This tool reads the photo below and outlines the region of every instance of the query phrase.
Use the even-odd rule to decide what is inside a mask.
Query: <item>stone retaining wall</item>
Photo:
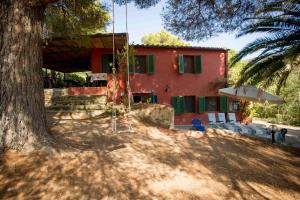
[[[45,105],[48,105],[53,97],[62,96],[67,96],[68,94],[68,90],[67,88],[63,88],[61,89],[44,89],[45,103]]]
[[[163,126],[169,128],[173,128],[174,126],[174,109],[170,106],[166,105],[154,104],[136,104],[138,105],[133,105],[132,114],[132,115],[141,119],[148,120],[152,122]]]

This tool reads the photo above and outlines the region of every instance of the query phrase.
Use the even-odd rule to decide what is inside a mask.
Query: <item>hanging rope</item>
[[[130,84],[130,80],[129,59],[129,42],[128,25],[128,4],[127,0],[125,0],[126,20],[125,18],[126,22],[126,53],[127,75],[127,83],[128,107],[128,115],[129,131],[132,132],[131,119],[131,93]]]
[[[112,0],[112,23],[113,27],[112,38],[113,41],[112,42],[113,48],[112,46],[113,52],[113,64],[112,68],[113,74],[113,92],[112,96],[113,100],[112,111],[112,132],[115,133],[117,132],[116,115],[116,90],[116,76],[115,59],[115,27],[114,5],[114,0]]]
[[[131,97],[130,82],[130,78],[129,71],[130,73],[129,66],[129,43],[128,24],[128,4],[127,0],[125,0],[126,16],[126,57],[127,77],[127,83],[128,103],[128,109],[127,120],[129,128],[129,130],[125,131],[119,131],[119,133],[122,132],[133,132],[131,124]],[[112,116],[112,132],[115,133],[117,132],[117,128],[116,103],[116,77],[115,58],[115,26],[114,4],[114,0],[112,0],[112,16],[113,34],[112,32],[113,40],[113,67],[113,97]]]

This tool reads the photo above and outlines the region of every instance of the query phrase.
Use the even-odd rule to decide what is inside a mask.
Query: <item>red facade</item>
[[[227,69],[227,51],[224,49],[212,48],[166,47],[144,46],[135,46],[135,56],[145,55],[143,56],[151,55],[154,60],[154,74],[144,73],[136,73],[130,74],[130,84],[132,93],[137,95],[150,94],[157,96],[157,102],[160,104],[172,104],[172,97],[177,96],[187,96],[194,97],[194,112],[191,112],[175,115],[175,125],[184,125],[191,124],[191,120],[196,117],[201,119],[203,122],[207,122],[207,112],[203,112],[199,113],[198,104],[198,97],[214,97],[218,96],[218,89],[226,87]],[[179,55],[188,56],[201,56],[201,73],[179,73],[179,62],[178,57]],[[92,72],[97,73],[102,72],[102,55],[107,54],[112,51],[110,49],[93,49],[92,54]],[[122,92],[125,92],[125,88],[124,77],[119,78]],[[111,81],[107,82],[109,86]]]

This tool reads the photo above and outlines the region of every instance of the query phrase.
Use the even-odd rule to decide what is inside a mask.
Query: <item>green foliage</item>
[[[238,30],[245,25],[249,24],[249,21],[243,21],[247,18],[253,18],[255,15],[255,11],[267,3],[275,0],[217,0],[219,1],[211,0],[189,0],[183,1],[173,0],[169,0],[165,3],[167,4],[163,11],[163,19],[166,29],[177,35],[182,37],[187,40],[195,40],[199,41],[223,32]]]
[[[300,106],[299,102],[300,82],[300,68],[294,70],[292,74],[289,76],[285,85],[282,89],[280,95],[284,100],[285,98],[286,103],[281,105],[275,105],[255,103],[245,104],[243,110],[244,115],[247,116],[263,118],[272,123],[278,123],[292,125],[300,125]],[[246,61],[241,60],[230,67],[229,72],[229,84],[232,86],[236,84],[236,83],[242,75],[243,68],[247,65]],[[272,93],[276,93],[277,88],[276,85],[272,85],[267,88],[268,92]],[[234,57],[237,53],[233,50],[229,50],[229,59]]]
[[[289,77],[285,86],[282,88],[280,96],[285,99],[286,103],[281,105],[256,104],[254,104],[250,107],[251,113],[249,114],[253,117],[258,117],[266,119],[271,122],[275,123],[279,123],[291,125],[300,125],[300,73],[300,69],[296,69]],[[277,89],[273,87],[270,87],[268,91],[273,92]]]
[[[150,45],[168,45],[185,46],[189,46],[189,44],[183,41],[179,38],[164,30],[161,31],[156,33],[150,34],[146,34],[148,35],[143,36],[141,40],[143,44]]]
[[[238,62],[237,62],[233,65],[231,65],[229,69],[228,78],[229,78],[228,83],[230,86],[234,86],[240,78],[242,69],[246,66],[247,62],[242,60]],[[237,53],[235,50],[231,49],[228,52],[228,58],[230,64],[231,60]]]
[[[48,70],[43,69],[43,73],[44,77],[51,77],[52,81],[52,87],[58,88],[65,87],[66,85],[65,80],[68,81],[72,81],[72,86],[77,87],[86,85],[86,73],[84,72],[66,73],[64,75],[64,73],[51,70]],[[47,71],[47,74],[46,72]]]
[[[116,107],[115,106],[115,111],[117,116],[122,115],[124,115],[126,111],[124,107],[120,106]],[[112,106],[111,105],[107,105],[109,106],[106,106],[105,111],[103,114],[107,116],[111,116],[113,112]]]
[[[78,72],[76,73],[66,73],[65,75],[65,79],[68,80],[72,80],[74,85],[72,86],[85,86],[86,79],[85,78],[86,75],[84,73]]]
[[[135,6],[137,6],[137,7],[142,9],[152,7],[150,6],[154,6],[162,0],[126,0],[128,1],[122,0],[115,0],[116,3],[120,5],[124,5],[126,2],[129,3],[134,2]]]
[[[119,67],[119,72],[122,73],[127,72],[127,48],[125,45],[121,50],[117,50],[116,57],[116,61]],[[128,54],[129,65],[133,65],[134,63],[134,58],[135,52],[134,47],[133,45],[129,45]]]
[[[234,65],[246,56],[256,52],[260,52],[259,56],[258,56],[247,63],[242,69],[241,74],[243,74],[238,81],[237,85],[247,84],[252,85],[259,85],[266,88],[276,82],[277,86],[276,93],[278,94],[282,86],[284,86],[291,72],[295,71],[300,65],[300,2],[295,0],[286,1],[278,0],[275,2],[268,4],[256,12],[255,21],[247,26],[240,32],[239,36],[255,33],[265,33],[265,36],[256,40],[249,44],[233,57],[231,65]]]
[[[110,19],[110,16],[107,8],[101,4],[99,0],[63,0],[49,5],[46,10],[45,15],[45,28],[48,36],[52,37],[54,36],[61,37],[66,35],[71,36],[91,34],[103,32]]]
[[[220,0],[217,1],[213,0],[187,0],[183,1],[175,0],[167,0],[164,1],[166,5],[163,10],[162,14],[165,28],[169,31],[186,40],[195,40],[199,41],[219,34],[219,33],[239,30],[243,27],[251,22],[251,20],[244,20],[255,16],[255,11],[261,8],[265,5],[271,2],[274,2],[274,0]],[[126,2],[134,2],[135,5],[140,8],[147,8],[161,2],[161,0],[129,0]],[[114,0],[119,4],[124,5],[126,1],[122,0]]]

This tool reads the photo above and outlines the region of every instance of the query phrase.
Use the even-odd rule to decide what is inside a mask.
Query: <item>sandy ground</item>
[[[2,153],[0,159],[0,199],[84,199],[205,199],[300,199],[300,150],[276,145],[272,145],[268,142],[236,135],[226,135],[214,133],[208,133],[203,136],[195,132],[170,130],[134,120],[133,126],[136,132],[114,134],[110,133],[110,118],[103,117],[89,120],[68,120],[54,121],[50,125],[50,129],[57,141],[57,153],[35,152],[26,155],[13,151]]]

